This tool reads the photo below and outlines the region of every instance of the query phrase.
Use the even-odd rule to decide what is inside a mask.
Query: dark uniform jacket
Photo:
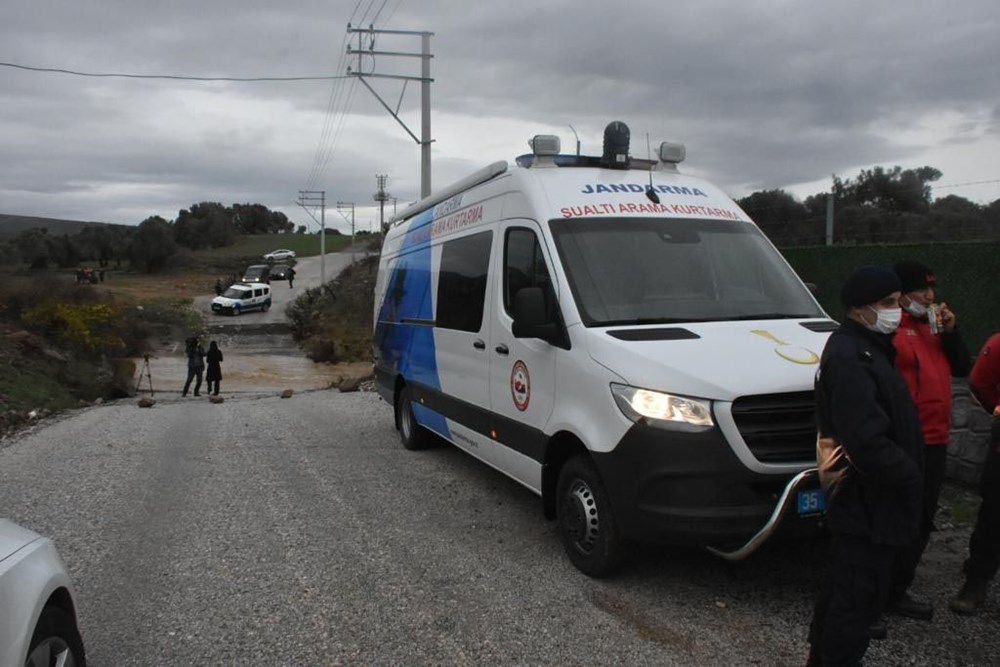
[[[830,337],[824,349],[816,381],[818,434],[817,455],[820,478],[827,500],[827,520],[832,533],[866,538],[877,545],[906,546],[917,536],[921,516],[924,443],[918,414],[905,381],[895,368],[892,336],[870,331],[848,318]]]

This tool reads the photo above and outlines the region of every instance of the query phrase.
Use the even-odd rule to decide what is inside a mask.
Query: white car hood
[[[790,320],[784,319],[618,327],[588,330],[587,344],[592,358],[633,386],[695,397],[719,400],[734,400],[738,396],[812,390],[820,355],[830,332],[813,332],[798,322],[818,320]],[[685,339],[666,339],[653,333],[663,329],[683,329],[698,337]],[[655,339],[651,340],[622,340],[609,334],[625,330]]]
[[[0,519],[0,561],[5,559],[28,544],[42,538],[41,536],[34,532],[19,526],[6,519]]]

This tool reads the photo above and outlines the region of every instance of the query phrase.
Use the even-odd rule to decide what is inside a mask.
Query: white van
[[[500,161],[409,207],[392,220],[384,242],[376,285],[374,339],[376,383],[381,396],[393,406],[403,446],[417,450],[436,434],[541,495],[546,516],[557,520],[565,551],[579,570],[596,577],[620,565],[629,541],[697,544],[733,561],[747,556],[780,528],[814,533],[821,529],[824,503],[815,476],[814,375],[827,336],[836,326],[771,243],[733,201],[712,184],[677,172],[685,147],[664,142],[657,161],[629,158],[625,125],[612,122],[605,135],[604,157],[559,156],[559,137],[537,136],[530,143],[534,151],[510,164]]]
[[[270,307],[272,302],[271,289],[269,284],[253,282],[235,283],[228,288],[219,296],[215,297],[211,303],[211,308],[214,313],[221,314],[231,314],[237,316],[244,312],[255,310],[266,312]]]

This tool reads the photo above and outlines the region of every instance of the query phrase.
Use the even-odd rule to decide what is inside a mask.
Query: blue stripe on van
[[[433,327],[426,325],[433,322],[434,316],[432,286],[432,255],[427,225],[433,220],[433,209],[422,213],[411,220],[403,240],[400,252],[387,283],[386,290],[375,328],[375,345],[379,352],[379,364],[394,377],[401,376],[408,382],[416,382],[440,391],[441,387],[437,366]],[[446,437],[451,437],[446,420],[442,415],[418,404],[414,404],[414,415],[418,423]]]

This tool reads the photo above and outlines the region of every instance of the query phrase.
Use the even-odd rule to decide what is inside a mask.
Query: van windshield
[[[728,320],[825,317],[814,299],[754,224],[719,220],[659,218],[595,218],[549,221],[555,243],[584,325],[594,326]]]

